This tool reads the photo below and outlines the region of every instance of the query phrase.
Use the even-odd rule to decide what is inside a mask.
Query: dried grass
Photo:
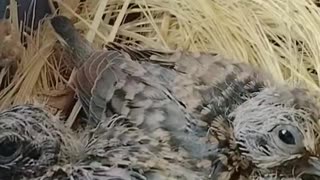
[[[320,9],[310,0],[248,0],[244,1],[236,0],[137,0],[91,0],[81,4],[79,0],[55,0],[61,6],[60,13],[74,19],[77,27],[82,30],[88,40],[93,42],[97,47],[101,47],[104,43],[115,42],[145,48],[152,48],[164,50],[182,49],[191,51],[214,52],[222,54],[227,57],[254,64],[272,73],[279,82],[287,82],[291,85],[301,84],[315,90],[319,90],[320,68]],[[48,23],[44,23],[34,37],[28,38],[28,48],[22,51],[19,61],[18,68],[11,83],[0,92],[0,108],[4,108],[9,105],[24,102],[34,98],[43,99],[43,92],[64,92],[71,70],[65,67],[65,58],[60,51],[55,50],[55,39]],[[10,6],[12,28],[18,28],[16,5],[13,0]],[[80,107],[77,103],[70,121],[74,118]]]

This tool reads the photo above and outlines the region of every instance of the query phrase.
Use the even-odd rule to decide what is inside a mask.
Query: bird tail
[[[53,28],[56,33],[60,42],[67,47],[67,48],[71,53],[73,57],[73,63],[76,67],[80,67],[91,55],[94,51],[94,49],[90,42],[85,39],[76,29],[71,21],[71,20],[64,16],[55,16],[50,21]]]

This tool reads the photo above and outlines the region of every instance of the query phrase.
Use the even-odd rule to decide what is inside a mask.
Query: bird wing
[[[201,113],[201,111],[205,111],[206,107],[217,108],[223,108],[225,109],[232,106],[236,107],[248,98],[265,87],[270,86],[274,84],[273,78],[269,74],[258,68],[243,62],[236,61],[217,54],[209,53],[174,52],[176,53],[156,54],[149,56],[148,62],[170,62],[171,66],[170,69],[173,69],[175,73],[170,76],[170,80],[167,80],[171,91],[174,96],[185,105],[189,112],[197,114]],[[160,64],[159,71],[164,71],[161,69],[168,69],[168,67],[164,67]],[[161,77],[152,70],[153,75],[161,79]],[[218,112],[222,114],[227,112]],[[233,107],[229,109],[232,111]]]
[[[169,74],[171,70],[163,69],[157,70],[156,65],[146,64],[143,65],[131,60],[122,53],[115,51],[96,51],[81,67],[77,72],[74,81],[79,96],[89,117],[89,121],[96,123],[107,116],[109,117],[115,114],[126,116],[135,124],[144,126],[150,130],[160,127],[163,121],[169,121],[172,119],[179,119],[183,120],[180,125],[185,124],[185,113],[182,106],[174,97],[170,92],[170,87],[166,87],[170,79],[170,75],[162,72],[167,70]]]
[[[169,51],[165,52],[147,49],[139,49],[113,43],[109,43],[106,45],[106,49],[121,52],[125,52],[132,61],[137,61],[153,75],[165,82],[174,96],[182,102],[190,112],[194,112],[196,108],[212,101],[215,97],[218,98],[230,99],[231,98],[230,91],[235,90],[233,86],[243,86],[237,88],[243,88],[249,85],[250,82],[262,86],[270,86],[273,82],[272,77],[265,72],[247,63],[236,61],[218,54],[212,53],[197,53],[177,51]],[[223,94],[229,94],[230,97],[221,97]],[[258,88],[251,85],[251,89]],[[168,76],[164,78],[164,74]]]

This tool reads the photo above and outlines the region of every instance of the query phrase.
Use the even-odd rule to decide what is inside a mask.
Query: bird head
[[[39,175],[51,165],[55,163],[60,152],[60,142],[62,138],[62,134],[57,130],[56,123],[50,114],[49,114],[41,108],[30,105],[20,105],[7,109],[0,113],[0,173],[1,179],[4,178],[20,176],[27,177],[31,177]]]
[[[319,142],[320,128],[318,120],[320,119],[319,108],[314,98],[310,98],[310,94],[306,90],[297,88],[290,90],[283,88],[266,88],[240,105],[229,115],[230,125],[233,132],[233,139],[237,147],[239,158],[251,165],[247,168],[252,176],[269,176],[273,175],[280,178],[293,177],[320,176],[320,159]]]

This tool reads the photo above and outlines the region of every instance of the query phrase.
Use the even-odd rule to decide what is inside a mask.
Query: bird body
[[[205,53],[193,54],[188,52],[170,53],[137,50],[130,48],[115,47],[108,50],[97,50],[77,32],[70,20],[62,16],[56,16],[51,21],[52,26],[62,42],[72,54],[77,71],[73,83],[84,108],[88,116],[88,123],[95,126],[101,124],[112,124],[110,118],[116,115],[124,117],[123,125],[99,131],[95,145],[99,150],[90,149],[94,156],[102,152],[103,165],[116,165],[123,167],[140,169],[143,176],[147,176],[152,172],[156,172],[153,177],[163,176],[178,179],[225,179],[292,178],[319,177],[319,126],[317,122],[319,118],[319,106],[306,89],[298,88],[291,88],[278,84],[266,73],[247,64],[235,62],[224,58],[220,55]],[[159,61],[172,60],[173,64],[169,68],[159,64],[152,63],[152,59]],[[126,157],[127,165],[119,165],[116,161],[124,162],[122,157]],[[152,167],[144,160],[156,160]],[[199,168],[199,164],[208,162],[203,168]],[[112,137],[116,137],[113,144],[109,144]],[[121,151],[117,151],[117,143],[120,147]],[[149,139],[140,142],[142,137]],[[173,158],[168,160],[167,153]],[[150,176],[146,179],[157,179]],[[110,156],[110,152],[117,152]],[[163,167],[160,162],[164,162]]]

